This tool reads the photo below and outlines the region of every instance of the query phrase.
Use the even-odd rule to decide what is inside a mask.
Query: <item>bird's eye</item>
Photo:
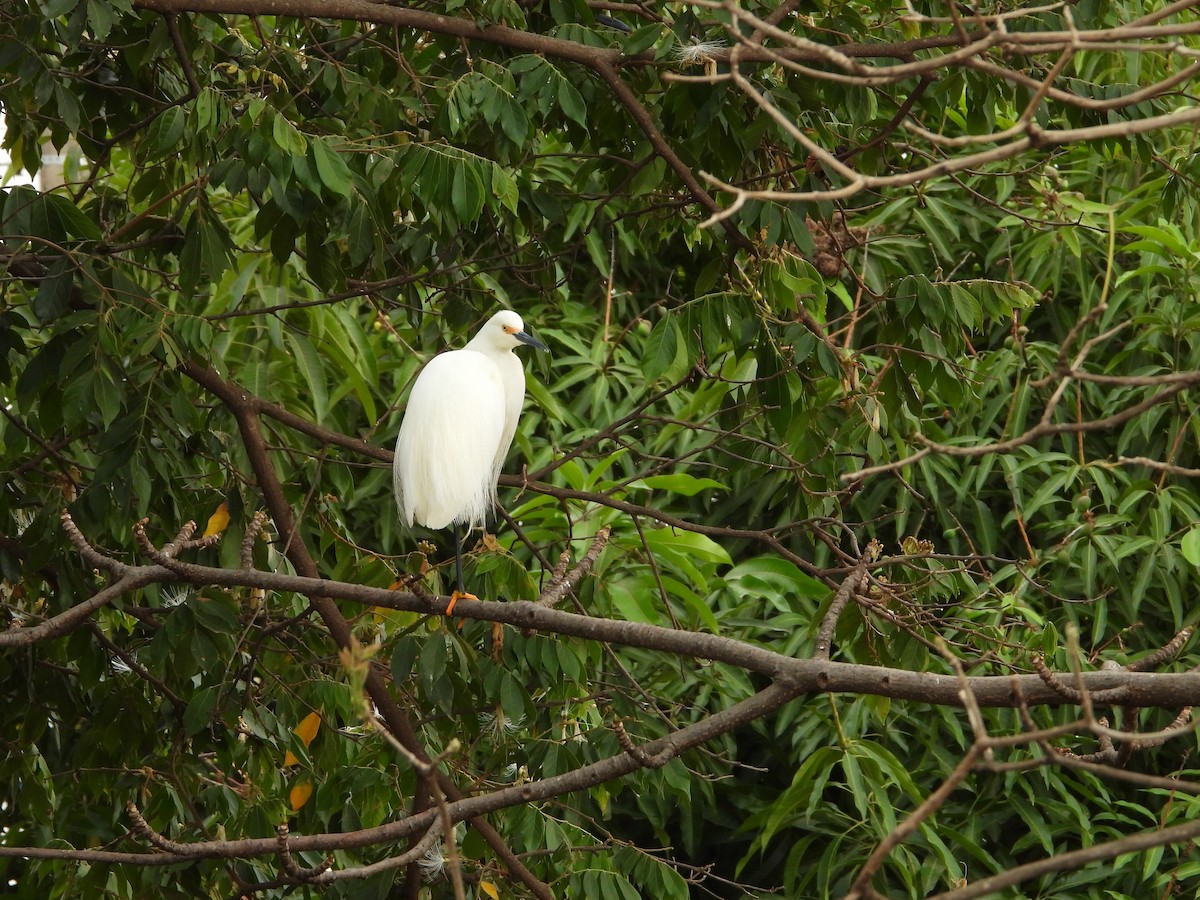
[[[512,334],[516,333],[516,329],[514,327],[506,325],[501,326],[506,334]]]

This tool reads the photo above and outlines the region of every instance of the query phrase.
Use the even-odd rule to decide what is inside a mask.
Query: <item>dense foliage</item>
[[[448,584],[447,536],[399,529],[387,460],[412,378],[433,352],[462,343],[495,307],[512,306],[552,352],[528,357],[529,399],[500,494],[505,514],[468,557],[467,582],[482,599],[536,600],[565,550],[578,561],[606,527],[611,535],[565,607],[591,616],[721,635],[792,658],[813,655],[823,617],[874,538],[883,554],[836,623],[835,661],[952,675],[938,641],[974,676],[1132,664],[1194,624],[1200,497],[1186,469],[1200,465],[1193,370],[1200,369],[1195,135],[1181,123],[1144,131],[1125,125],[1191,108],[1174,89],[1110,109],[1070,103],[1038,84],[1093,102],[1123,98],[1180,70],[1190,58],[1142,33],[1139,49],[1100,46],[1069,59],[1047,50],[884,81],[815,79],[771,61],[740,65],[767,106],[719,75],[728,70],[728,34],[720,5],[451,2],[430,13],[362,2],[328,3],[327,18],[277,18],[250,0],[236,14],[191,4],[42,0],[0,10],[0,92],[14,164],[36,172],[48,147],[68,148],[66,187],[0,189],[0,455],[0,613],[12,636],[93,597],[108,581],[63,533],[61,509],[100,552],[133,564],[138,520],[158,546],[194,519],[223,538],[180,558],[236,570],[256,511],[274,518],[250,548],[257,568],[385,588],[416,574],[434,594]],[[371,726],[371,664],[431,755],[468,797],[569,773],[733,708],[765,687],[761,672],[656,650],[510,628],[493,648],[491,625],[340,601],[329,611],[301,592],[157,583],[124,593],[63,634],[0,646],[0,846],[145,852],[147,829],[178,842],[339,832],[371,828],[418,811],[419,771]],[[962,709],[891,698],[885,692],[809,694],[666,762],[538,803],[507,804],[486,818],[530,872],[560,897],[844,896],[874,849],[948,777],[974,739]],[[1046,857],[1194,819],[1193,796],[1081,769],[1030,765],[977,772],[888,857],[873,885],[887,896],[925,897]],[[309,887],[275,855],[228,856],[175,865],[0,856],[9,891],[23,897],[363,896],[448,895],[447,845],[437,843],[421,862]],[[943,54],[966,24],[905,15],[900,3],[821,3],[773,19],[776,26],[878,65]],[[904,114],[946,138],[1004,132],[1032,108],[1041,129],[1119,126],[1099,141],[1057,141],[934,179],[833,196],[843,174],[813,161],[808,140],[867,177],[899,176],[959,151],[900,127]],[[1184,841],[1048,872],[1008,896],[1142,898],[1200,887],[1200,864]],[[533,892],[474,825],[458,825],[456,862],[477,897]],[[1124,754],[1119,767],[1195,784],[1191,735]],[[1079,707],[987,711],[993,734],[1074,721]],[[1111,29],[1140,15],[1144,4],[1084,2],[1068,7],[1075,29]],[[404,845],[352,842],[331,851],[334,873],[396,856]],[[1104,711],[1124,729],[1166,727],[1179,710]],[[756,194],[731,217],[700,227],[730,201],[700,171]],[[1065,10],[1009,19],[1014,32],[1062,31]],[[1062,751],[1090,755],[1098,744],[1086,727],[1054,737]],[[341,654],[333,614],[344,617],[361,649]],[[1031,762],[1042,750],[1025,740],[1002,758]],[[1196,664],[1188,646],[1170,668]]]

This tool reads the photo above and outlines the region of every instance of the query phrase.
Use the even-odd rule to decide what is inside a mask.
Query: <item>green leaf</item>
[[[38,5],[41,13],[48,18],[55,18],[66,15],[79,6],[79,0],[43,0]]]
[[[209,284],[217,282],[230,262],[230,242],[223,223],[214,217],[206,207],[200,205],[189,218],[179,259],[180,269],[180,283],[189,294],[202,282]]]
[[[819,802],[824,789],[843,754],[831,747],[822,747],[806,757],[795,773],[788,789],[778,796],[768,810],[768,815],[754,844],[766,847],[781,829],[791,824],[799,809],[810,815]]]
[[[45,204],[47,219],[56,223],[58,227],[48,237],[57,238],[60,233],[86,240],[98,240],[101,236],[100,228],[79,206],[66,197],[57,192],[39,194],[40,202]]]
[[[500,702],[505,715],[511,720],[519,720],[525,717],[529,703],[529,697],[525,689],[519,681],[506,672],[501,682]]]
[[[111,4],[102,0],[87,0],[88,21],[93,37],[98,41],[103,42],[108,36],[116,20],[116,16]]]
[[[516,213],[519,199],[518,189],[516,183],[508,173],[497,164],[491,167],[492,181],[491,186],[493,194],[502,205],[511,212]]]
[[[323,422],[327,416],[328,396],[324,371],[319,357],[313,345],[304,336],[288,331],[285,336],[294,351],[293,358],[299,366],[309,390],[309,396],[314,418],[317,423]]]
[[[650,24],[638,28],[623,39],[621,49],[626,56],[635,56],[647,50],[655,44],[664,30],[660,24]]]
[[[353,186],[350,170],[340,154],[332,149],[324,139],[313,139],[310,149],[312,158],[322,183],[333,192],[342,196],[349,196]]]
[[[608,583],[605,589],[608,596],[621,618],[627,621],[661,625],[662,616],[648,600],[655,587],[650,583],[645,583],[641,588],[631,589],[620,583]]]
[[[276,114],[272,121],[272,138],[277,147],[289,156],[300,155],[304,153],[308,144],[305,138],[283,114]]]
[[[173,152],[183,136],[187,122],[187,116],[182,108],[175,106],[167,109],[159,116],[154,121],[147,130],[145,141],[153,157],[160,157]]]
[[[210,724],[218,695],[219,691],[219,686],[210,686],[198,689],[191,697],[184,711],[183,720],[184,730],[189,736],[196,735]]]
[[[831,591],[827,585],[803,572],[793,562],[774,556],[764,556],[745,560],[724,574],[724,580],[726,587],[746,597],[764,596],[770,598],[796,595],[819,601],[829,596]],[[789,608],[784,604],[783,609]]]
[[[714,479],[696,477],[683,472],[669,475],[651,476],[629,483],[631,488],[640,488],[670,491],[685,496],[693,496],[702,491],[710,489],[726,491],[728,487]]]
[[[34,313],[39,321],[46,323],[54,322],[68,310],[74,284],[73,277],[76,268],[68,256],[59,256],[51,265],[39,283],[32,307]]]
[[[478,176],[472,167],[465,161],[459,160],[454,167],[453,174],[452,201],[454,211],[460,222],[469,223],[478,218],[483,206],[483,188]]]
[[[232,635],[240,629],[239,621],[235,604],[228,599],[210,599],[203,597],[198,597],[188,604],[198,624],[208,630],[217,634]]]
[[[690,531],[686,531],[669,528],[656,528],[644,530],[646,542],[652,549],[660,551],[669,550],[688,555],[707,562],[732,565],[732,561],[727,550],[710,537]]]
[[[366,204],[357,204],[352,207],[347,227],[348,233],[348,247],[350,260],[353,265],[357,266],[362,264],[374,253],[376,236],[373,222]]]
[[[393,678],[397,684],[404,684],[413,674],[414,666],[420,647],[420,642],[414,637],[410,635],[404,635],[397,640],[392,656],[390,666]]]
[[[101,421],[105,429],[110,428],[120,414],[122,405],[122,392],[112,381],[111,377],[107,371],[99,370],[91,382],[93,391],[92,404],[94,409],[100,412]]]
[[[1193,566],[1200,566],[1200,527],[1195,527],[1188,531],[1183,537],[1181,541],[1181,551],[1185,559]]]
[[[558,89],[558,101],[563,111],[568,118],[580,125],[586,125],[586,104],[582,96],[576,88],[565,77],[560,79]]]
[[[453,707],[454,694],[446,669],[448,657],[445,637],[441,634],[433,634],[426,642],[420,653],[417,669],[418,681],[425,699],[447,714]]]
[[[654,328],[646,341],[641,363],[643,372],[647,382],[653,382],[671,367],[679,351],[681,336],[678,323],[674,316],[667,315],[662,318]]]

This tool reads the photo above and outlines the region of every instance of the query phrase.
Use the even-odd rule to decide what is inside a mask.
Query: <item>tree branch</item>
[[[882,696],[948,706],[964,706],[955,678],[934,672],[917,672],[877,666],[792,657],[726,636],[576,614],[549,608],[534,601],[477,601],[455,607],[456,617],[511,625],[519,628],[671,653],[685,658],[718,661],[794,685],[800,693],[841,692]],[[254,570],[229,570],[175,560],[170,570],[161,566],[131,567],[131,574],[143,584],[175,582],[293,592],[313,598],[338,599],[359,604],[432,615],[444,615],[450,598],[415,594],[333,580]],[[1107,704],[1176,709],[1191,704],[1200,693],[1200,670],[1173,674],[1104,669],[1079,673],[1078,682],[1089,694],[1102,696]],[[967,677],[967,684],[975,701],[982,707],[1016,708],[1022,700],[1035,705],[1057,706],[1078,702],[1063,696],[1058,685],[1050,687],[1039,674]]]

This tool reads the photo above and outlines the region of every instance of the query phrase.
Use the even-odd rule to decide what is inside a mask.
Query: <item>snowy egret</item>
[[[415,523],[437,531],[453,525],[455,541],[455,570],[457,587],[446,610],[449,615],[458,599],[473,597],[463,589],[461,525],[469,530],[482,526],[495,501],[497,478],[513,438],[524,398],[525,376],[520,359],[510,351],[523,343],[545,351],[546,346],[526,332],[519,314],[506,310],[496,313],[462,349],[439,353],[422,368],[413,386],[396,443],[393,471],[395,496],[403,522],[410,527]]]

